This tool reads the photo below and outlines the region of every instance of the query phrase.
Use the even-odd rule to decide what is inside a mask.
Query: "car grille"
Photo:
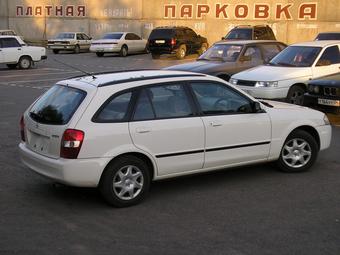
[[[238,80],[237,85],[246,86],[255,86],[256,82],[256,81],[241,80]]]
[[[324,87],[323,90],[323,95],[328,96],[340,96],[340,90],[339,88],[329,87]]]

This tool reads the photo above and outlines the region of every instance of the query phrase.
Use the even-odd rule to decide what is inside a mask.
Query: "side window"
[[[82,34],[83,40],[90,40],[90,39],[86,34]]]
[[[132,95],[132,92],[129,92],[122,94],[112,98],[110,101],[106,102],[104,106],[101,110],[100,112],[95,115],[95,122],[116,122],[123,121],[127,118],[128,109]]]
[[[21,47],[20,43],[14,38],[2,38],[2,48],[6,48]]]
[[[131,35],[132,35],[133,40],[141,40],[141,38],[137,35],[132,33]]]
[[[197,36],[197,34],[192,30],[191,29],[187,29],[186,31],[185,29],[186,36],[192,38],[198,37]]]
[[[203,113],[207,115],[229,114],[242,113],[249,113],[253,112],[252,109],[251,102],[249,99],[224,85],[215,83],[203,82],[205,83],[192,83],[191,85],[198,102]]]
[[[339,47],[337,46],[332,46],[330,47],[329,47],[324,51],[322,55],[318,61],[317,66],[321,66],[325,65],[336,64],[340,63],[340,56]]]
[[[251,57],[250,58],[250,60],[248,61],[255,62],[262,60],[261,52],[259,48],[256,46],[249,46],[251,47],[247,47],[245,51],[243,56],[247,58]]]
[[[272,58],[280,52],[280,51],[279,47],[275,44],[264,44],[262,45],[264,60],[265,62],[269,62]]]
[[[189,103],[189,100],[186,94],[182,85],[174,84],[166,84],[168,85],[157,86],[144,89],[139,98],[137,103],[135,112],[134,119],[137,120],[149,119],[154,117],[158,119],[168,118],[183,117],[192,116],[193,114],[192,110]]]
[[[128,33],[127,35],[126,33],[125,40],[134,40],[133,37],[134,36],[130,33]]]
[[[83,36],[81,35],[83,34],[78,34],[76,36],[78,41],[79,40],[84,40]]]
[[[176,31],[176,37],[179,39],[183,39],[184,35],[184,30],[179,29],[177,30]]]
[[[267,35],[267,33],[266,28],[255,28],[254,31],[254,39],[258,39],[257,40],[261,39],[265,39]]]

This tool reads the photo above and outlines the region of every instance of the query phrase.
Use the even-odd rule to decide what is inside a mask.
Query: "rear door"
[[[39,154],[53,158],[60,158],[60,153],[61,141],[63,133],[68,126],[71,119],[78,108],[88,94],[83,90],[61,85],[55,85],[39,98],[29,110],[25,116],[25,122],[26,144],[29,149]]]
[[[154,157],[158,166],[158,175],[163,176],[189,171],[201,169],[203,165],[204,157],[204,127],[201,119],[194,115],[194,110],[184,85],[179,82],[174,82],[141,89],[132,120],[129,124],[130,133],[135,146],[145,151]]]
[[[335,45],[327,47],[323,52],[322,52],[320,56],[316,61],[312,68],[313,74],[313,78],[317,78],[323,76],[340,72],[340,54],[339,45]]]

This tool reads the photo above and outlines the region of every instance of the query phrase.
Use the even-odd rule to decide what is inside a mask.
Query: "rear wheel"
[[[18,64],[21,69],[29,69],[32,65],[32,60],[31,58],[27,56],[22,56],[24,57],[21,57]]]
[[[295,85],[290,88],[290,89],[287,96],[286,101],[289,103],[300,105],[304,104],[303,103],[303,98],[304,94],[306,91],[304,87],[297,85]]]
[[[15,69],[17,66],[17,64],[7,64],[7,67],[10,69]]]
[[[149,189],[150,183],[150,176],[147,164],[142,160],[136,157],[132,156],[122,156],[108,165],[101,178],[99,186],[99,190],[106,201],[111,205],[118,207],[127,207],[139,203],[146,195]]]
[[[198,50],[198,54],[201,55],[206,52],[206,51],[208,47],[209,46],[205,43],[204,43],[200,46],[202,47]]]
[[[60,53],[59,52],[59,50],[55,49],[53,49],[53,53],[56,54]]]
[[[104,55],[104,53],[102,52],[96,52],[96,55],[99,57],[103,57]]]
[[[75,54],[79,54],[80,53],[80,49],[79,45],[76,45],[74,51]]]
[[[314,137],[307,132],[302,130],[296,130],[291,133],[287,138],[283,146],[281,151],[280,156],[277,162],[280,169],[285,172],[300,172],[308,170],[314,163],[317,157],[318,151],[318,146],[316,141]]]
[[[120,51],[120,56],[122,57],[126,57],[128,54],[128,49],[126,45],[123,45]]]
[[[187,52],[186,46],[183,44],[182,46],[181,44],[177,52],[176,53],[176,58],[182,60],[180,59],[184,59],[186,55],[186,50]]]
[[[152,58],[155,59],[159,59],[160,58],[160,54],[158,54],[152,53]]]

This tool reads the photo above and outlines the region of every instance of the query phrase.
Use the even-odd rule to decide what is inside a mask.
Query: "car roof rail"
[[[96,72],[92,72],[87,75],[87,74],[78,75],[67,78],[68,79],[72,79],[81,78],[89,76],[93,75],[92,76],[108,74],[121,73],[142,71],[158,71],[161,69],[130,69],[128,70],[114,70],[110,71]]]

